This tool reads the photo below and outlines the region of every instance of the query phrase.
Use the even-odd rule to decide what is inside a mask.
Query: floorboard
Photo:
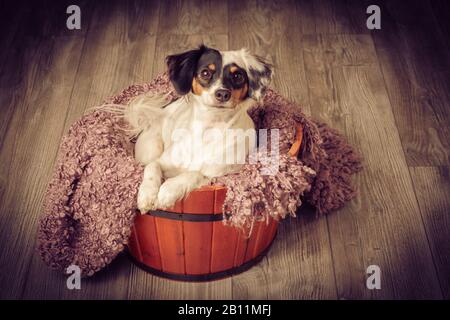
[[[437,270],[444,298],[450,300],[450,279],[448,275],[450,274],[450,241],[448,241],[448,230],[450,230],[450,196],[450,180],[449,167],[444,166],[442,167],[414,167],[410,169],[412,179],[428,238],[431,250]]]

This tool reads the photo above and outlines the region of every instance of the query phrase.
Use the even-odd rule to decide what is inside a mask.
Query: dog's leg
[[[156,209],[159,187],[160,189],[162,178],[162,173],[160,165],[157,161],[150,162],[152,163],[147,164],[144,170],[144,175],[143,180],[139,188],[138,195],[138,201],[137,199],[138,208],[141,212],[143,214],[151,210]]]
[[[143,214],[151,210],[156,209],[156,202],[158,193],[162,180],[162,172],[160,164],[158,160],[163,151],[163,143],[161,137],[161,129],[159,124],[157,122],[149,128],[141,133],[138,138],[135,145],[135,159],[139,162],[145,165],[143,180],[139,188],[137,202],[138,208],[141,212]]]
[[[186,194],[195,189],[199,187],[208,183],[209,179],[204,176],[201,172],[197,171],[189,171],[168,179],[161,185],[158,195],[157,205],[161,208],[169,208],[173,206],[177,200],[183,198]]]

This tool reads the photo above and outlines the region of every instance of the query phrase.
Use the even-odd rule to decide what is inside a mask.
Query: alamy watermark
[[[371,5],[367,7],[366,13],[371,15],[367,18],[366,23],[366,25],[369,30],[380,29],[381,29],[381,11],[379,6],[377,5]]]
[[[201,123],[194,123],[193,128],[188,129],[180,128],[174,130],[171,136],[171,140],[173,147],[170,151],[170,162],[176,166],[187,167],[191,170],[200,170],[203,165],[231,165],[254,164],[261,163],[261,175],[274,175],[278,172],[280,159],[279,150],[279,129],[259,129],[257,133],[255,129],[225,129],[213,128],[203,129]],[[256,143],[257,135],[259,144],[258,148],[256,148]],[[269,132],[270,134],[270,145],[269,142]]]
[[[69,5],[66,10],[66,12],[69,16],[66,21],[66,27],[70,30],[81,30],[81,8],[77,5]],[[366,19],[366,25],[369,30],[381,29],[381,11],[379,5],[369,5],[366,10],[366,13],[371,15]]]
[[[366,281],[366,285],[367,289],[372,290],[376,289],[379,290],[381,289],[381,270],[379,266],[375,265],[371,265],[367,267],[366,272],[369,275]]]
[[[68,14],[70,14],[66,21],[66,27],[70,30],[80,30],[81,28],[81,10],[79,6],[77,5],[71,5],[67,7],[66,12]]]
[[[69,274],[68,279],[67,277],[66,283],[67,289],[72,290],[77,289],[75,290],[80,290],[81,288],[81,270],[79,266],[75,265],[70,265],[66,270],[66,274]]]

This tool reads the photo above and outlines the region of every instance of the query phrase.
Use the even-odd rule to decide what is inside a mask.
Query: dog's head
[[[199,97],[204,105],[215,107],[229,108],[233,108],[238,104],[246,99],[251,98],[257,101],[261,100],[267,87],[271,81],[272,73],[272,67],[261,58],[251,54],[245,49],[234,51],[227,51],[221,52],[202,45],[197,49],[182,53],[168,56],[166,60],[168,65],[169,77],[179,95],[184,95],[190,92]]]

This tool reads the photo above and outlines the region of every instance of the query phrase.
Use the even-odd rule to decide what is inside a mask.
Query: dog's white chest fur
[[[181,99],[167,106],[162,124],[162,138],[164,149],[160,161],[165,177],[173,177],[183,171],[199,171],[205,176],[210,178],[220,176],[239,169],[250,149],[254,147],[254,124],[247,111],[254,101],[250,100],[239,105],[234,109],[208,108],[197,102],[194,97],[190,95],[189,99]],[[250,138],[246,141],[241,141],[244,133]]]

